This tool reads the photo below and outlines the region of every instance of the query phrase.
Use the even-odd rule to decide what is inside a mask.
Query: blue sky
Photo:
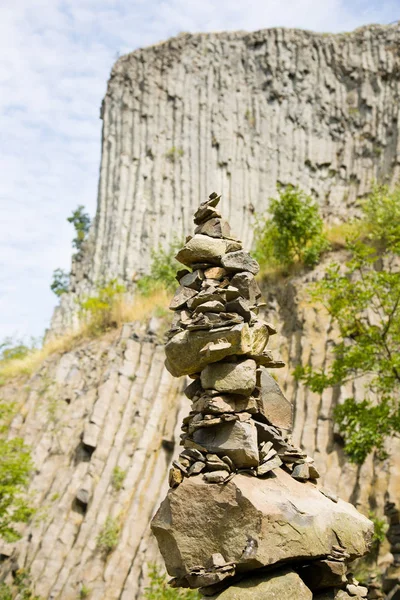
[[[95,213],[101,136],[100,106],[111,67],[117,56],[183,32],[214,31],[241,29],[250,30],[276,26],[297,27],[319,31],[348,31],[367,23],[389,23],[400,19],[400,1],[310,0],[164,0],[14,0],[10,2],[3,1],[0,5],[0,209],[0,341],[7,336],[42,336],[57,300],[49,288],[53,270],[59,267],[69,270],[73,229],[65,220],[79,203],[85,205],[91,215]]]

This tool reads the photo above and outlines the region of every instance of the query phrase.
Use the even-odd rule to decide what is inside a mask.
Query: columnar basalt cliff
[[[245,588],[249,596],[260,593],[265,599],[288,598],[309,600],[331,593],[336,600],[366,597],[368,591],[348,573],[347,563],[367,553],[374,526],[351,506],[316,485],[319,474],[312,459],[292,442],[292,403],[286,399],[268,369],[285,366],[266,349],[270,335],[276,334],[275,328],[259,316],[261,293],[254,277],[259,271],[258,263],[243,249],[241,242],[231,237],[230,229],[218,211],[219,196],[214,192],[195,213],[196,232],[178,253],[177,259],[191,270],[178,271],[179,287],[170,306],[175,315],[165,348],[167,369],[174,377],[189,375],[193,380],[185,390],[193,408],[183,422],[181,440],[184,450],[172,464],[170,475],[171,488],[151,524],[174,586],[200,588],[205,596],[211,596],[245,577]],[[239,597],[243,582],[217,596],[233,600]]]
[[[234,229],[249,250],[253,215],[264,210],[277,182],[298,184],[315,195],[327,220],[340,220],[356,211],[356,198],[367,191],[373,178],[397,179],[399,166],[398,125],[400,74],[399,25],[368,27],[353,33],[333,36],[278,29],[260,32],[184,35],[154,47],[137,51],[116,61],[103,107],[103,145],[97,214],[85,250],[73,263],[71,288],[54,315],[52,332],[63,332],[72,325],[77,296],[90,292],[97,281],[117,276],[129,286],[138,272],[147,270],[151,248],[191,232],[191,216],[211,185],[223,191],[224,210]],[[149,530],[150,519],[167,491],[169,469],[178,452],[180,422],[190,409],[181,384],[163,367],[163,341],[155,318],[149,324],[127,323],[122,330],[48,359],[27,382],[16,381],[2,386],[2,397],[22,404],[12,424],[11,435],[21,435],[32,447],[35,472],[30,491],[40,511],[17,544],[0,544],[0,571],[9,580],[16,567],[30,569],[36,593],[49,600],[76,600],[83,586],[90,590],[90,600],[143,600],[147,563],[160,558]],[[293,444],[314,458],[322,486],[351,503],[367,515],[371,508],[382,516],[386,498],[397,505],[400,494],[399,440],[393,439],[391,457],[381,463],[370,456],[362,467],[348,463],[332,420],[333,407],[349,395],[362,399],[364,385],[359,381],[316,395],[294,381],[291,371],[296,364],[327,365],[336,336],[328,316],[307,302],[305,290],[310,281],[321,276],[328,258],[314,270],[270,285],[260,284],[267,306],[263,308],[277,331],[268,344],[288,366],[275,371],[278,382],[294,411]],[[105,557],[97,545],[108,516],[120,527],[114,549]],[[113,478],[116,466],[126,477],[117,486]]]
[[[400,25],[370,26],[351,33],[331,35],[294,30],[274,29],[251,33],[241,32],[183,35],[168,41],[121,57],[113,68],[101,112],[103,123],[102,152],[97,213],[85,250],[73,263],[70,293],[64,295],[52,321],[52,333],[64,331],[73,324],[76,311],[75,297],[92,290],[98,280],[118,277],[128,285],[148,267],[151,249],[161,243],[167,246],[175,236],[182,238],[189,233],[191,216],[210,187],[217,186],[225,200],[227,217],[247,248],[251,242],[253,216],[266,210],[269,197],[275,193],[277,182],[298,184],[318,199],[325,218],[331,221],[346,218],[353,213],[356,199],[368,192],[373,179],[394,181],[398,178],[400,162],[399,117],[400,91]]]

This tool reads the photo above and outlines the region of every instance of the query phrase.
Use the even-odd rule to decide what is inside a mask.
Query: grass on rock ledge
[[[153,316],[164,317],[167,313],[166,308],[169,304],[170,294],[166,287],[159,285],[146,296],[139,294],[130,302],[122,293],[116,294],[109,303],[88,303],[93,308],[87,312],[85,321],[77,331],[54,338],[41,347],[26,348],[26,352],[13,354],[12,348],[8,348],[8,352],[3,352],[3,357],[0,361],[0,386],[10,380],[19,377],[28,377],[38,369],[45,360],[54,355],[67,353],[82,343],[116,331],[125,323],[137,321],[144,322]]]

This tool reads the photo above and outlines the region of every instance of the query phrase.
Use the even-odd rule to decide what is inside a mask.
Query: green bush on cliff
[[[126,290],[125,286],[119,284],[115,278],[102,285],[97,285],[96,294],[85,298],[79,302],[80,316],[86,324],[91,334],[97,335],[106,331],[111,328],[116,326],[118,319],[116,312],[123,295]]]
[[[85,212],[85,208],[83,205],[79,205],[73,212],[71,216],[67,218],[67,221],[73,225],[75,230],[75,237],[72,242],[73,246],[79,251],[81,250],[90,228],[91,220],[89,214]]]
[[[317,206],[310,197],[297,187],[289,185],[285,187],[278,187],[279,198],[270,200],[269,215],[262,217],[256,222],[254,234],[255,242],[254,256],[262,266],[281,265],[289,266],[295,263],[300,263],[310,267],[315,265],[319,260],[322,252],[330,246],[323,231],[323,222]]]
[[[315,285],[312,291],[312,298],[324,305],[341,335],[333,350],[333,361],[329,367],[315,370],[308,366],[297,368],[295,374],[316,392],[321,393],[327,388],[352,382],[363,377],[365,382],[362,402],[351,396],[336,408],[334,415],[345,443],[345,449],[351,461],[361,464],[372,450],[380,459],[386,456],[385,440],[400,433],[400,269],[400,188],[391,193],[385,186],[376,186],[363,206],[364,219],[360,227],[362,235],[348,240],[347,247],[349,258],[345,265],[334,263],[330,265],[323,280]]]
[[[160,244],[157,250],[152,249],[151,256],[151,264],[149,274],[141,277],[137,283],[137,288],[140,294],[144,296],[148,296],[158,288],[163,287],[169,290],[173,290],[177,284],[175,277],[177,271],[183,266],[174,258],[182,244],[181,240],[175,238],[168,248],[164,249]]]
[[[149,586],[145,590],[145,600],[199,600],[200,596],[196,590],[173,588],[168,585],[166,576],[162,571],[159,566],[155,564],[151,564],[149,567]]]
[[[15,410],[14,405],[0,402],[0,538],[7,542],[12,542],[19,539],[20,535],[14,525],[27,522],[34,512],[26,496],[26,490],[32,468],[32,461],[29,449],[21,438],[7,439],[9,425]]]
[[[59,297],[68,291],[70,276],[67,272],[59,268],[55,270],[54,269],[52,282],[49,288]]]

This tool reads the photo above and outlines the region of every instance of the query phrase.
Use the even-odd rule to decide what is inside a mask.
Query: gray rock
[[[257,475],[261,477],[278,468],[282,465],[282,462],[279,456],[275,456],[257,467]]]
[[[195,234],[201,234],[210,236],[216,238],[229,238],[231,235],[231,231],[228,222],[219,218],[212,218],[200,225],[195,229]]]
[[[305,463],[301,464],[299,464],[295,466],[292,473],[292,477],[300,481],[304,481],[310,478],[309,466]]]
[[[241,272],[243,271],[251,273],[255,276],[259,271],[259,266],[256,260],[252,258],[248,252],[241,250],[234,252],[230,252],[222,257],[221,263],[223,267],[229,271],[237,272]]]
[[[322,560],[320,561],[315,561],[301,569],[299,573],[306,585],[314,592],[328,588],[341,587],[348,582],[346,576],[347,570],[347,566],[344,562],[340,562],[331,560]]]
[[[238,395],[229,395],[226,394],[214,396],[206,395],[201,396],[195,403],[192,409],[200,412],[212,414],[231,413],[248,412],[253,413],[257,412],[257,404],[256,399],[249,397],[245,397]]]
[[[200,270],[196,270],[191,273],[185,274],[179,281],[180,285],[185,287],[194,289],[195,290],[200,290],[201,284],[204,279],[204,273]]]
[[[170,304],[169,308],[172,310],[176,310],[184,306],[188,300],[197,295],[197,291],[193,289],[186,287],[180,286],[176,292]]]
[[[264,349],[268,339],[268,333],[266,329],[251,327],[246,324],[240,324],[223,331],[218,330],[204,331],[182,331],[173,336],[168,342],[165,347],[167,369],[175,377],[199,372],[208,364],[219,361],[228,356],[234,355],[253,354]]]
[[[292,404],[283,394],[279,386],[275,380],[268,372],[265,367],[260,367],[259,370],[259,386],[260,394],[257,400],[260,413],[266,418],[269,423],[281,429],[291,430],[293,422],[293,409]]]
[[[352,584],[348,584],[346,587],[346,591],[348,592],[350,596],[354,597],[355,596],[360,598],[364,598],[366,597],[368,593],[368,589],[366,587]]]
[[[216,280],[220,280],[224,278],[226,276],[227,272],[223,267],[212,267],[204,271],[204,275],[207,279]]]
[[[208,365],[201,371],[201,384],[204,389],[213,389],[225,393],[230,393],[248,396],[253,392],[256,384],[256,363],[251,358],[240,362],[221,362]]]
[[[196,396],[202,394],[203,390],[200,379],[195,379],[185,388],[184,392],[187,398],[191,400]]]
[[[223,303],[217,300],[210,300],[212,301],[205,302],[196,307],[195,311],[194,309],[194,314],[209,312],[221,312],[225,310],[225,307]]]
[[[258,465],[257,431],[252,421],[246,422],[235,421],[233,422],[223,423],[219,426],[207,428],[197,429],[193,434],[192,438],[195,443],[209,452],[217,454],[219,456],[228,456],[237,467],[250,467]]]
[[[226,308],[227,311],[236,313],[243,317],[245,322],[250,322],[251,317],[250,304],[249,302],[242,298],[238,298],[234,300],[227,303]]]
[[[215,596],[209,597],[209,600],[307,600],[312,600],[312,594],[296,572],[289,570],[285,570],[280,572],[269,574],[252,576],[232,585],[221,593]]]
[[[225,470],[216,470],[214,471],[205,473],[203,477],[206,482],[209,483],[223,483],[227,477],[229,473]],[[199,585],[204,585],[203,583]]]
[[[186,478],[176,490],[170,490],[153,520],[152,527],[169,573],[173,576],[182,576],[190,571],[192,565],[203,565],[215,551],[221,553],[228,562],[235,562],[238,570],[242,572],[291,560],[321,559],[329,555],[338,539],[352,559],[362,556],[368,551],[373,531],[373,524],[351,505],[343,501],[333,504],[311,484],[302,484],[278,467],[274,472],[274,477],[263,479],[238,474],[222,487],[208,486],[201,476]],[[229,531],[229,536],[220,534]]]
[[[205,468],[205,463],[200,461],[196,461],[196,462],[192,464],[189,468],[188,473],[189,476],[197,475],[202,472]]]
[[[231,285],[239,290],[241,296],[249,300],[251,305],[256,304],[258,299],[261,297],[261,292],[259,287],[254,277],[251,273],[245,272],[238,273],[231,279]]]
[[[187,266],[191,266],[197,263],[209,263],[219,265],[221,265],[221,259],[226,252],[228,246],[228,242],[219,238],[213,238],[206,235],[195,234],[176,255],[176,260]]]

